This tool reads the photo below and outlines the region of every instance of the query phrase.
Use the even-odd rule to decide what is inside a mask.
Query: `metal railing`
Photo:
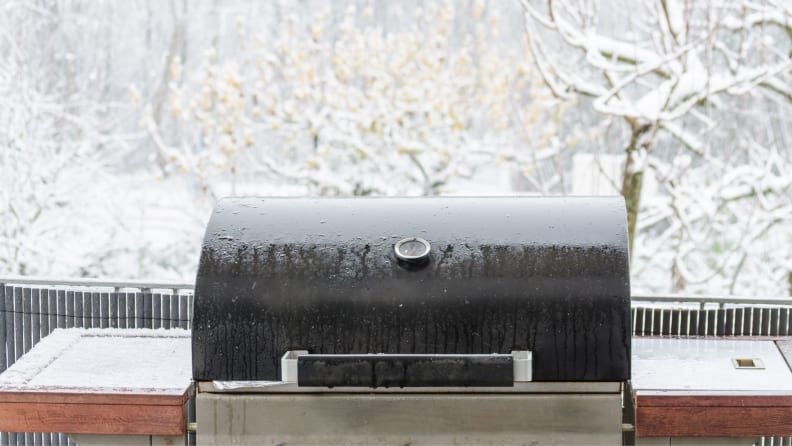
[[[790,334],[790,307],[766,307],[741,305],[723,308],[697,308],[693,309],[677,308],[670,309],[646,307],[633,307],[633,334],[637,336],[663,335],[682,336],[786,336]]]
[[[57,328],[191,328],[193,284],[150,281],[33,278],[27,277],[0,277],[0,373],[9,367],[40,340]],[[632,318],[633,336],[787,336],[792,334],[792,298],[769,298],[698,296],[632,296]],[[73,445],[66,435],[55,433],[0,433],[0,446],[59,445]],[[758,444],[763,446],[792,445],[792,437],[765,437]],[[192,400],[188,412],[191,416],[189,422],[194,422],[194,406]],[[188,444],[195,444],[194,432],[187,435]]]
[[[144,328],[167,329],[176,328],[191,329],[192,285],[151,282],[92,280],[60,280],[12,277],[0,279],[0,373],[12,365],[43,338],[58,328]],[[75,446],[66,434],[58,433],[12,433],[0,432],[0,445],[26,446],[41,445],[52,446]],[[194,399],[188,401],[188,422],[194,422]],[[195,445],[195,433],[187,433],[187,445]]]
[[[69,279],[38,277],[15,276],[2,276],[0,279],[0,284],[13,285],[39,285],[47,287],[53,287],[106,288],[118,291],[125,289],[138,290],[172,290],[175,294],[180,291],[184,291],[192,293],[193,287],[193,283],[179,283],[158,281],[98,279],[88,278]]]
[[[768,298],[692,296],[632,296],[632,328],[634,336],[786,336],[792,334],[792,298]]]

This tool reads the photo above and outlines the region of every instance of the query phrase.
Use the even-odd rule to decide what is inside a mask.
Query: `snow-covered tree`
[[[625,156],[619,189],[626,199],[631,246],[642,258],[639,270],[659,261],[672,272],[672,289],[681,290],[694,283],[711,285],[714,277],[726,278],[732,292],[747,263],[763,264],[768,254],[751,249],[758,237],[772,236],[788,246],[789,238],[772,231],[775,226],[792,224],[790,180],[790,143],[780,126],[788,126],[792,110],[792,45],[792,5],[783,1],[754,2],[750,1],[712,2],[653,0],[622,2],[569,2],[521,0],[525,10],[527,34],[537,68],[545,82],[557,97],[584,99],[603,120],[596,125],[622,137],[619,143]],[[643,207],[641,201],[643,178],[649,170],[664,184],[667,197]],[[792,249],[786,248],[771,254],[776,260],[768,274],[778,283],[784,282],[791,269]],[[633,242],[639,230],[656,230],[645,253]]]
[[[0,16],[0,275],[23,274],[66,277],[99,276],[129,277],[158,270],[148,266],[167,264],[133,231],[146,211],[137,206],[131,206],[127,195],[147,181],[147,176],[133,173],[130,159],[143,132],[125,123],[136,116],[126,97],[126,82],[118,83],[116,78],[136,62],[119,59],[116,52],[125,42],[112,36],[121,32],[112,22],[116,7],[108,3],[71,4],[55,1],[9,2],[2,5]],[[184,261],[178,255],[172,261]]]
[[[306,20],[290,14],[271,34],[251,35],[251,26],[243,17],[237,22],[239,49],[221,58],[213,47],[208,49],[200,72],[188,72],[177,58],[173,60],[168,104],[173,124],[181,130],[174,134],[151,118],[145,123],[167,164],[166,170],[188,172],[211,194],[214,184],[246,176],[263,180],[304,185],[310,193],[326,195],[432,195],[448,190],[447,184],[455,178],[471,178],[480,167],[497,163],[528,166],[557,154],[548,139],[534,139],[530,129],[546,123],[557,106],[537,77],[522,46],[506,48],[498,44],[499,18],[495,12],[486,12],[486,2],[476,1],[468,9],[456,8],[452,2],[432,2],[408,13],[411,26],[394,26],[386,31],[371,5],[359,8],[351,4],[340,13],[325,9]]]
[[[78,69],[83,61],[72,52],[69,43],[56,42],[66,26],[59,30],[53,5],[34,6],[10,3],[3,6],[3,12],[0,16],[0,151],[0,270],[17,274],[41,273],[41,266],[57,262],[85,264],[84,259],[74,259],[86,250],[60,244],[64,233],[79,231],[106,202],[103,197],[97,195],[90,185],[102,180],[104,166],[115,154],[98,150],[101,145],[114,146],[113,137],[103,133],[96,117],[105,110],[94,99],[97,95],[86,95],[86,87],[91,84]],[[105,243],[108,233],[96,234],[95,243]],[[82,213],[66,213],[64,209],[82,208]]]

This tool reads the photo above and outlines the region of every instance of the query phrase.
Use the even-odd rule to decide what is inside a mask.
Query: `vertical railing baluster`
[[[58,327],[57,322],[58,313],[57,290],[53,289],[49,289],[47,295],[48,293],[49,317],[49,329],[50,333]]]
[[[727,331],[727,312],[724,306],[722,304],[718,306],[716,317],[717,321],[716,336],[722,336],[726,335]]]
[[[762,335],[763,323],[763,315],[764,311],[761,307],[758,310],[758,316],[759,318],[757,326],[758,326],[758,335],[760,336]]]
[[[654,325],[655,327],[655,307],[651,308],[650,319],[650,334],[655,334]]]
[[[641,311],[642,315],[641,334],[642,335],[646,335],[646,315],[647,309],[646,307],[642,307]]]
[[[163,293],[161,298],[162,302],[161,317],[161,327],[165,329],[171,329],[171,316],[170,312],[171,308],[170,302],[171,298],[170,294]]]
[[[109,326],[110,313],[109,310],[109,293],[105,292],[101,292],[99,295],[99,310],[97,313],[99,318],[98,325],[101,328],[108,328]]]
[[[6,355],[6,364],[9,366],[14,363],[17,357],[15,350],[16,346],[15,337],[15,324],[14,301],[13,288],[8,285],[4,286],[5,302],[5,319],[6,325],[5,332],[7,357]]]
[[[27,353],[32,346],[32,327],[31,304],[31,289],[26,287],[22,289],[22,294],[23,330],[23,353]]]
[[[117,290],[109,294],[109,299],[108,314],[109,316],[108,327],[113,328],[118,328],[119,324],[119,304],[120,294]]]
[[[127,321],[127,292],[118,292],[118,327],[124,329],[128,328]]]
[[[189,308],[188,301],[188,295],[179,295],[179,327],[183,329],[188,329],[188,319],[189,313],[188,306]]]
[[[135,328],[144,328],[144,296],[142,292],[138,291],[135,296]]]
[[[99,292],[91,292],[91,310],[90,317],[92,321],[92,327],[96,328],[100,328],[102,319],[101,314],[101,297]]]
[[[36,288],[31,290],[31,325],[30,329],[31,335],[31,344],[28,350],[37,344],[41,337],[41,333],[40,316],[41,312],[40,301],[40,290]]]
[[[154,294],[150,290],[146,289],[142,289],[141,291],[143,295],[143,305],[142,309],[143,313],[142,315],[143,319],[143,328],[153,328],[153,300]]]
[[[57,328],[66,328],[66,299],[65,290],[57,290],[57,306],[58,310],[57,315]]]
[[[191,294],[187,296],[187,302],[188,306],[186,316],[185,314],[185,319],[187,322],[187,329],[192,329],[192,318],[193,310],[194,296],[195,295]]]
[[[682,335],[682,319],[684,311],[683,309],[680,309],[678,313],[677,324],[677,330],[675,334],[678,335]]]
[[[81,317],[82,313],[81,302],[82,302],[81,297],[77,297],[74,291],[69,290],[65,294],[65,305],[62,309],[63,313],[65,316],[65,328],[71,328],[76,327],[78,317]],[[77,308],[77,300],[80,299],[80,309]]]
[[[84,304],[84,293],[81,291],[74,291],[74,327],[79,328],[84,328],[84,311],[85,313]]]
[[[151,297],[152,302],[151,309],[151,327],[149,328],[157,329],[161,328],[162,320],[162,299],[160,293],[153,293]]]
[[[49,307],[48,290],[43,288],[40,292],[40,332],[41,338],[43,338],[50,334],[51,331],[49,327]]]
[[[171,304],[170,315],[171,317],[170,328],[179,328],[179,296],[176,290],[174,290],[171,299]]]
[[[135,320],[136,314],[135,309],[137,292],[126,292],[126,302],[127,308],[126,312],[127,322],[127,328],[135,328]]]
[[[83,327],[88,328],[93,328],[92,308],[93,304],[91,297],[91,293],[89,291],[81,292],[82,300],[82,321]]]
[[[5,283],[0,283],[0,374],[8,367],[8,348],[9,344],[8,339],[8,333],[6,329],[6,319],[7,315]],[[0,443],[7,442],[7,436],[0,439]]]
[[[657,332],[657,334],[662,335],[664,334],[664,316],[665,310],[661,309],[659,311],[659,328]]]

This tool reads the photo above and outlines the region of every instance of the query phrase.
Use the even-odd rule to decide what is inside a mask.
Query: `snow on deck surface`
[[[632,338],[632,388],[637,391],[653,391],[748,392],[780,392],[785,394],[792,391],[792,372],[774,342],[770,340],[726,340],[720,339]],[[756,369],[737,369],[732,361],[739,358],[758,359],[762,361],[764,368]]]
[[[73,329],[58,329],[40,342],[0,376],[0,391],[115,393],[135,394],[142,393],[184,393],[191,381],[191,361],[190,332],[186,330],[116,329]]]

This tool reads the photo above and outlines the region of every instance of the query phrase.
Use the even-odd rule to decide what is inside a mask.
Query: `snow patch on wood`
[[[99,393],[183,393],[191,382],[191,364],[190,331],[177,329],[165,330],[133,329],[58,329],[43,340],[0,376],[0,391],[45,391]]]

